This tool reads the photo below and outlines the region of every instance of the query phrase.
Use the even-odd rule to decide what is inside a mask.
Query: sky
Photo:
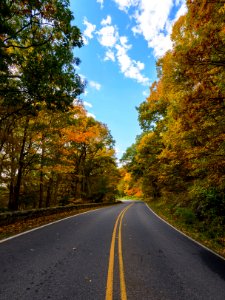
[[[168,50],[172,48],[172,44],[170,37],[172,26],[177,19],[186,12],[185,0],[70,0],[71,8],[75,18],[74,23],[81,30],[84,42],[84,46],[79,49],[77,47],[74,51],[75,56],[81,58],[81,63],[77,69],[77,73],[88,82],[84,93],[80,96],[89,115],[94,117],[97,120],[107,125],[116,143],[115,147],[118,159],[121,158],[126,149],[134,143],[137,135],[141,133],[138,121],[138,113],[136,109],[146,98],[149,94],[149,89],[152,83],[157,79],[156,66],[156,62]]]

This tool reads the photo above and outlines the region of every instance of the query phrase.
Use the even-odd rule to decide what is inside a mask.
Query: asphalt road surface
[[[117,299],[158,300],[186,300],[199,299],[210,300],[225,300],[225,261],[173,229],[151,212],[149,208],[142,202],[131,203],[127,202],[122,204],[100,209],[73,217],[5,241],[0,243],[0,300],[11,300],[17,299],[24,300],[46,299],[79,300]]]

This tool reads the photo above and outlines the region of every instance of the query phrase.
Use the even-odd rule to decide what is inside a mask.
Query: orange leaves
[[[139,198],[143,196],[142,190],[141,188],[141,184],[140,180],[134,180],[134,179],[131,173],[127,172],[126,169],[122,168],[121,170],[120,168],[121,178],[119,182],[118,187],[118,189],[119,191],[122,196],[126,195],[127,196],[134,196]]]
[[[71,142],[78,143],[82,144],[82,143],[86,144],[90,143],[93,138],[97,136],[97,134],[95,126],[87,128],[82,126],[84,124],[79,124],[79,126],[71,126],[67,128],[62,129],[62,131],[63,137],[66,142]]]
[[[82,105],[78,104],[71,109],[68,116],[69,120],[68,124],[67,124],[60,129],[61,134],[63,138],[63,141],[66,143],[72,142],[80,144],[84,143],[88,144],[89,143],[93,140],[98,139],[101,129],[100,130],[101,125],[97,121],[91,120],[86,115],[86,113]]]
[[[65,128],[61,130],[62,133],[64,137],[64,139],[66,143],[69,142],[74,142],[81,143],[86,141],[86,138],[84,133],[82,132],[76,132],[76,131],[69,128]]]
[[[90,142],[98,137],[99,131],[98,126],[96,126],[86,127],[85,124],[79,124],[81,125],[80,127],[71,126],[67,128],[63,128],[61,131],[62,134],[65,142],[86,143],[90,143]],[[84,127],[82,127],[81,126],[84,126]]]
[[[153,83],[150,89],[150,95],[139,107],[139,121],[143,131],[133,146],[134,151],[130,155],[127,150],[127,169],[131,175],[130,181],[140,179],[145,195],[149,196],[160,195],[159,191],[163,192],[167,191],[176,193],[178,191],[187,192],[188,187],[198,182],[198,184],[215,186],[219,189],[224,190],[225,124],[225,110],[224,106],[225,92],[224,82],[225,78],[225,58],[224,54],[225,40],[224,3],[217,1],[187,1],[188,10],[187,14],[179,19],[174,26],[172,36],[174,48],[157,61],[158,73],[158,82]]]

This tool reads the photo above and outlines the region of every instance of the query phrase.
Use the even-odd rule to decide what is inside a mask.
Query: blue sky
[[[80,49],[75,49],[75,56],[79,57],[82,61],[77,71],[88,83],[85,93],[79,97],[83,100],[85,107],[89,114],[107,125],[116,143],[117,157],[120,159],[123,153],[131,144],[135,142],[135,137],[141,132],[138,122],[138,114],[135,108],[146,99],[149,93],[149,88],[152,82],[156,81],[156,68],[155,64],[158,58],[163,55],[166,51],[172,47],[170,36],[172,26],[176,19],[186,11],[185,0],[180,0],[71,0],[71,8],[75,17],[75,23],[80,29],[83,35],[85,45]]]

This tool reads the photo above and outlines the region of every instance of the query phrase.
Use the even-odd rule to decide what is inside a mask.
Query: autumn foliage
[[[166,202],[171,202],[175,211],[177,207],[185,207],[191,210],[199,220],[208,224],[216,231],[222,228],[225,224],[225,84],[225,6],[224,1],[193,0],[195,1],[187,1],[188,12],[175,23],[171,37],[173,42],[173,48],[157,61],[158,79],[150,88],[150,95],[138,108],[140,125],[143,131],[141,135],[137,137],[136,143],[129,148],[123,158],[127,171],[131,173],[133,180],[140,180],[142,190],[145,196],[151,199],[164,198]]]
[[[82,46],[83,42],[79,28],[72,25],[73,17],[69,7],[69,1],[58,0],[38,1],[12,1],[2,0],[0,6],[0,20],[1,24],[0,37],[0,182],[0,206],[7,207],[12,210],[27,208],[32,208],[62,204],[67,204],[73,201],[99,202],[112,200],[115,194],[118,175],[116,163],[113,139],[107,127],[103,124],[88,116],[78,96],[84,91],[85,83],[77,73],[76,69],[80,62],[79,58],[73,56],[73,48]]]

